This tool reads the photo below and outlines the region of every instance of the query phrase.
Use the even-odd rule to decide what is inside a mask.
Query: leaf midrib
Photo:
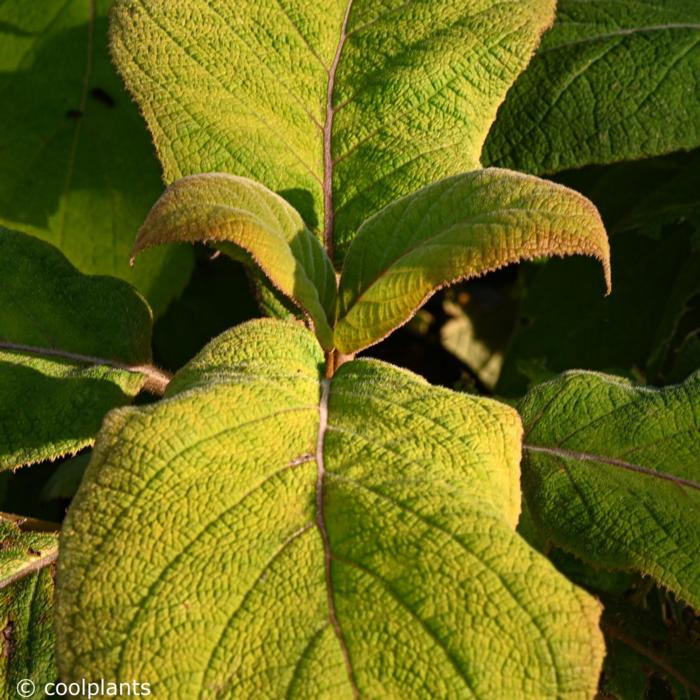
[[[24,344],[0,341],[0,349],[19,354],[29,354],[43,357],[60,359],[80,364],[104,366],[114,369],[143,375],[146,380],[144,388],[152,393],[163,394],[173,376],[168,373],[148,363],[143,364],[131,365],[110,359],[55,349]]]
[[[636,464],[610,457],[558,447],[549,447],[524,443],[523,450],[538,453],[546,454],[565,459],[575,460],[579,462],[593,462],[607,465],[649,477],[669,482],[681,487],[689,488],[700,492],[700,483],[665,472],[658,471]]]
[[[317,467],[317,477],[315,489],[316,513],[315,521],[322,540],[324,556],[324,569],[327,597],[328,617],[339,643],[353,695],[356,699],[361,697],[355,678],[348,647],[337,617],[331,569],[332,556],[329,537],[324,516],[325,462],[324,458],[325,438],[328,428],[328,408],[330,393],[331,380],[325,379],[320,381],[319,418],[319,425],[315,455]]]
[[[326,98],[326,118],[323,129],[323,155],[324,169],[322,186],[324,202],[324,225],[322,239],[329,258],[333,261],[334,255],[334,245],[333,177],[332,133],[335,110],[333,103],[333,98],[336,74],[344,47],[348,36],[347,27],[354,0],[347,0],[347,3],[335,55],[329,70]]]
[[[700,24],[690,23],[666,23],[668,24],[651,25],[643,27],[635,27],[616,30],[601,34],[590,36],[541,49],[538,53],[540,56],[544,54],[568,48],[598,41],[603,41],[617,37],[626,36],[651,32],[689,29],[692,30],[700,30]]]

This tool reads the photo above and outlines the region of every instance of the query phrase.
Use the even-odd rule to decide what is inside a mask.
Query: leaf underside
[[[598,567],[636,571],[649,576],[695,608],[700,610],[700,454],[697,448],[700,435],[700,374],[696,373],[681,384],[662,389],[638,387],[621,379],[591,372],[574,371],[534,388],[519,405],[526,432],[522,482],[529,509],[539,526],[554,543]]]
[[[553,20],[554,0],[471,1],[425,0],[409,3],[397,0],[379,5],[368,0],[335,0],[322,4],[300,0],[279,2],[190,0],[169,4],[153,0],[119,0],[112,15],[112,52],[118,67],[148,121],[168,182],[199,172],[228,172],[254,179],[287,198],[335,252],[335,262],[340,264],[358,227],[369,216],[393,200],[438,179],[478,167],[483,142],[507,89],[529,60],[542,32]]]
[[[256,268],[270,280],[276,289],[300,306],[302,311],[310,320],[323,346],[328,350],[332,345],[331,324],[335,318],[336,284],[335,271],[319,240],[308,230],[298,212],[282,198],[256,182],[224,173],[209,173],[185,177],[172,184],[154,206],[139,232],[134,249],[135,254],[148,247],[172,241],[191,242],[204,240],[215,244],[233,257]]]
[[[615,0],[560,0],[557,6],[557,19],[552,30],[545,35],[536,56],[508,94],[485,145],[483,162],[539,174],[555,172],[594,163],[607,163],[654,156],[700,146],[700,4],[695,0],[637,0],[630,2]]]
[[[363,224],[348,253],[340,282],[338,319],[334,336],[336,346],[344,353],[354,352],[380,340],[408,319],[439,288],[461,279],[478,276],[513,262],[549,255],[588,254],[602,263],[606,287],[610,290],[609,246],[604,227],[595,207],[578,193],[550,182],[502,169],[487,169],[447,178],[392,203]]]
[[[9,469],[73,453],[92,442],[104,415],[112,408],[130,402],[144,384],[144,375],[127,370],[127,365],[138,365],[150,360],[151,313],[142,297],[125,282],[107,277],[92,277],[80,274],[60,252],[47,243],[30,236],[0,228],[0,424],[0,469]]]
[[[0,124],[0,225],[33,234],[57,246],[83,273],[116,275],[138,286],[159,314],[185,285],[192,263],[191,250],[171,248],[150,252],[134,270],[128,264],[133,235],[162,189],[159,170],[146,129],[110,61],[107,44],[109,0],[44,0],[40,3],[6,0],[0,4],[0,91],[3,97]]]
[[[531,697],[588,698],[594,693],[602,656],[597,603],[567,581],[513,531],[519,510],[519,419],[513,410],[496,402],[433,388],[412,374],[372,360],[345,363],[330,382],[322,379],[323,353],[311,334],[297,323],[266,320],[247,323],[215,340],[171,382],[165,400],[155,406],[114,411],[108,418],[65,525],[58,579],[58,651],[61,676],[68,680],[95,674],[113,679],[148,678],[157,697],[283,697]]]

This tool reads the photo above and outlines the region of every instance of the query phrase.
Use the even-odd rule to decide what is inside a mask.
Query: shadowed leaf
[[[530,511],[545,535],[559,546],[598,567],[638,571],[651,577],[695,608],[700,610],[700,450],[700,372],[680,384],[660,390],[636,386],[618,378],[590,372],[578,371],[565,374],[532,390],[519,405],[525,429],[525,448],[523,466],[523,487]]]
[[[44,0],[37,2],[6,0],[0,4],[0,92],[3,98],[0,118],[0,224],[38,236],[58,247],[83,273],[116,275],[138,286],[158,314],[185,285],[191,265],[191,251],[170,248],[148,254],[138,269],[130,270],[128,260],[134,234],[162,188],[158,164],[146,129],[109,59],[107,13],[112,0]]]
[[[545,35],[538,53],[510,92],[499,113],[485,146],[484,162],[539,174],[555,172],[594,163],[607,163],[660,155],[681,149],[691,149],[700,145],[700,91],[697,84],[700,71],[700,4],[695,0],[636,0],[632,2],[617,0],[559,0],[557,7],[557,19],[552,30]]]
[[[8,469],[73,453],[92,442],[105,413],[115,406],[128,403],[148,381],[145,365],[150,358],[151,313],[143,298],[125,282],[110,277],[91,277],[80,274],[61,253],[50,245],[33,237],[0,228],[0,413],[0,469]]]

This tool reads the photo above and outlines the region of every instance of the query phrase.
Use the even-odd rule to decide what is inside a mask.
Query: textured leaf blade
[[[510,92],[500,111],[485,146],[484,162],[540,174],[549,173],[593,163],[607,163],[659,155],[700,145],[700,94],[697,88],[697,76],[700,71],[700,7],[695,0],[672,0],[662,3],[646,0],[634,2],[559,0],[554,28],[544,36],[539,52]]]
[[[335,316],[336,279],[333,267],[318,239],[308,230],[298,212],[282,198],[258,183],[223,173],[212,173],[185,177],[170,186],[153,208],[140,230],[135,245],[135,253],[152,246],[173,241],[209,241],[220,244],[222,249],[245,262],[251,263],[262,271],[277,289],[299,306],[310,319],[324,347],[330,348],[332,334],[330,323]]]
[[[258,320],[214,340],[170,385],[166,400],[155,406],[111,413],[65,525],[59,573],[59,664],[64,678],[79,678],[88,670],[114,678],[149,677],[156,697],[187,697],[217,693],[221,697],[374,697],[521,696],[584,698],[594,693],[602,655],[597,603],[564,579],[513,531],[519,508],[519,421],[512,409],[494,402],[434,388],[409,373],[375,361],[346,362],[330,383],[322,379],[323,354],[310,333],[298,324]]]
[[[124,281],[106,277],[91,277],[80,274],[57,249],[33,237],[0,228],[0,421],[6,429],[0,433],[0,469],[9,469],[75,452],[92,442],[105,413],[113,407],[130,402],[145,383],[147,377],[137,368],[150,359],[151,313],[143,298]]]
[[[184,287],[191,265],[191,251],[172,248],[151,252],[136,271],[127,266],[133,235],[162,189],[158,165],[148,135],[109,58],[107,43],[107,13],[112,1],[50,0],[30,6],[21,0],[6,0],[0,9],[0,87],[4,103],[0,119],[0,224],[38,236],[57,246],[83,273],[116,275],[137,285],[158,312]]]
[[[559,546],[600,567],[638,571],[651,577],[696,608],[700,608],[700,468],[697,446],[700,435],[700,373],[680,384],[660,390],[635,386],[623,380],[597,373],[578,371],[565,374],[532,390],[520,404],[526,435],[523,482],[530,511],[546,535]]]
[[[223,171],[249,177],[288,197],[311,227],[317,221],[328,244],[335,242],[338,263],[362,221],[391,201],[439,178],[478,167],[482,143],[509,86],[527,63],[543,29],[553,21],[553,0],[498,2],[494,0],[398,2],[380,5],[364,0],[337,0],[321,5],[299,0],[264,5],[254,1],[227,3],[199,0],[168,4],[151,0],[124,0],[116,4],[112,26],[112,49],[117,64],[151,128],[168,183],[197,172]]]
[[[0,627],[2,637],[2,653],[0,657],[0,693],[3,698],[17,697],[17,683],[25,678],[33,681],[40,693],[44,683],[54,680],[57,676],[54,654],[53,609],[54,584],[52,567],[57,556],[58,544],[58,533],[22,531],[22,520],[13,521],[2,515],[0,521]]]
[[[348,254],[340,282],[338,319],[334,335],[336,346],[345,353],[357,351],[380,340],[408,319],[438,288],[465,278],[477,276],[514,262],[547,255],[585,254],[594,256],[602,263],[606,285],[610,289],[609,249],[604,227],[594,206],[576,192],[543,180],[500,169],[487,169],[453,177],[433,184],[386,207],[363,225]]]

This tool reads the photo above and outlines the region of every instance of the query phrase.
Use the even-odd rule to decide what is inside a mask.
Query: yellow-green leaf
[[[117,410],[108,416],[87,472],[65,522],[58,576],[58,657],[62,678],[149,679],[155,698],[426,698],[591,698],[595,691],[603,654],[598,602],[569,582],[514,532],[519,506],[520,421],[513,409],[494,401],[435,388],[410,373],[376,361],[353,361],[342,365],[332,380],[323,380],[323,353],[310,332],[297,323],[266,320],[248,323],[219,337],[174,379],[163,401],[153,406]]]
[[[334,243],[339,263],[361,222],[396,198],[443,177],[478,167],[482,146],[497,109],[514,79],[528,62],[544,28],[553,21],[554,0],[435,0],[376,2],[369,0],[282,0],[278,2],[194,0],[120,0],[112,16],[112,49],[117,65],[140,106],[152,132],[168,183],[197,172],[223,171],[252,178],[288,198],[331,248]]]
[[[363,224],[348,253],[340,282],[338,319],[334,337],[336,347],[344,353],[354,352],[377,342],[406,321],[439,288],[458,280],[480,275],[508,264],[541,256],[581,254],[591,255],[601,261],[608,292],[610,288],[609,246],[604,226],[594,205],[574,191],[547,181],[501,169],[486,169],[449,178],[424,188],[386,207]]]
[[[333,338],[330,324],[334,318],[336,297],[336,279],[334,269],[320,242],[309,230],[296,210],[283,199],[260,184],[248,179],[222,173],[209,173],[186,177],[172,184],[154,206],[139,232],[134,249],[135,253],[151,246],[169,242],[211,241],[236,258],[258,267],[278,290],[294,302],[311,320],[318,337],[323,346],[329,349]]]

